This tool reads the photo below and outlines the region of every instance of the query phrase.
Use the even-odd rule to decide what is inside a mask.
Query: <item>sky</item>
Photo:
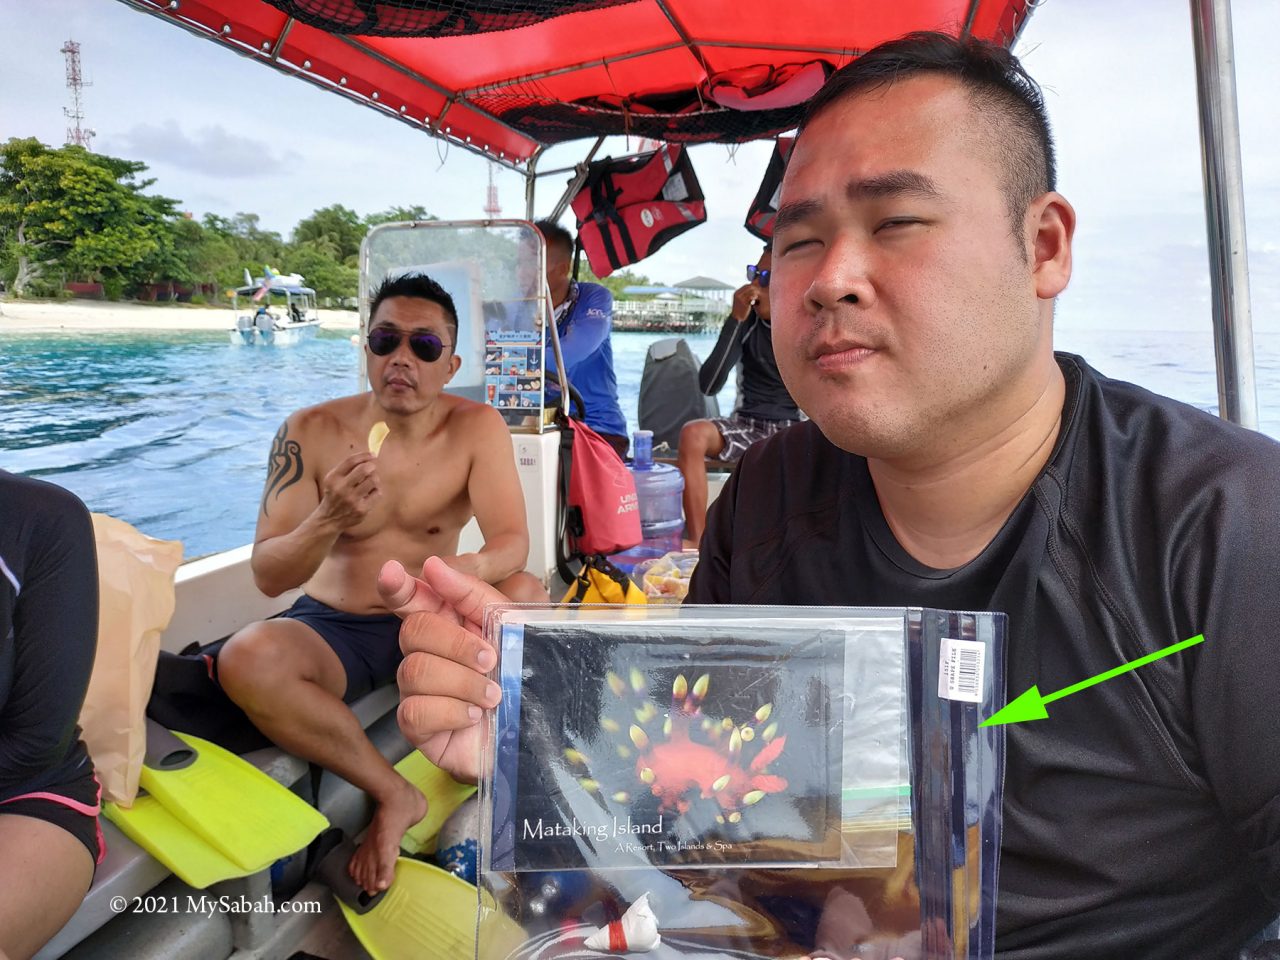
[[[264,227],[286,234],[315,208],[340,203],[362,214],[417,203],[441,218],[481,218],[489,172],[488,162],[377,113],[262,66],[111,0],[0,0],[0,139],[32,136],[55,146],[66,139],[63,41],[81,42],[85,115],[98,151],[145,162],[158,190],[195,214],[257,212]],[[1060,188],[1078,211],[1074,277],[1058,308],[1059,327],[1177,330],[1204,329],[1209,323],[1209,287],[1190,17],[1185,0],[1117,4],[1112,0],[1045,0],[1014,48],[1045,91],[1059,152]],[[1280,88],[1280,62],[1271,46],[1280,31],[1280,4],[1272,0],[1235,0],[1233,11],[1254,326],[1259,332],[1280,330],[1280,131],[1275,119],[1273,92]],[[706,196],[709,222],[675,239],[634,269],[666,284],[703,274],[737,285],[760,247],[741,225],[770,153],[766,144],[696,146],[691,155]],[[494,174],[504,215],[523,215],[524,179],[500,169]],[[543,170],[576,163],[586,146],[568,145],[547,152]],[[540,181],[536,215],[549,213],[563,186],[552,178]]]

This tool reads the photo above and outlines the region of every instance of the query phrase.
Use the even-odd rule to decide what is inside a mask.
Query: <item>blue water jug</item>
[[[633,434],[634,458],[630,468],[636,484],[643,539],[642,545],[658,552],[651,554],[659,556],[668,551],[680,549],[684,523],[682,509],[683,478],[677,468],[667,464],[654,463],[652,456],[653,431],[641,430]]]

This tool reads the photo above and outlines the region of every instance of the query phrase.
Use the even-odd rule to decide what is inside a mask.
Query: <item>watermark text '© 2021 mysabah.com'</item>
[[[320,901],[287,901],[277,904],[267,895],[252,899],[243,895],[235,896],[211,896],[207,894],[188,894],[164,896],[155,895],[128,897],[118,896],[111,899],[109,906],[113,913],[122,913],[127,910],[137,913],[160,914],[197,914],[208,916],[219,914],[242,914],[249,913],[272,914],[295,913],[318,914],[322,911]]]

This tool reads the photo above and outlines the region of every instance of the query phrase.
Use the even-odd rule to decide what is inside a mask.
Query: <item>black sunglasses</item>
[[[769,286],[771,270],[767,268],[760,268],[754,264],[748,264],[746,270],[746,274],[749,281],[757,282],[760,287],[765,288]]]
[[[392,328],[380,327],[370,331],[367,340],[370,351],[377,356],[387,356],[398,348],[404,337],[408,337],[410,347],[415,356],[425,362],[434,362],[440,358],[445,346],[450,346],[433,333],[415,332],[406,334]]]

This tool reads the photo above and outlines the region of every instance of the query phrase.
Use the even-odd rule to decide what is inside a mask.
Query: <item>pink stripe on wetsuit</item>
[[[97,819],[101,811],[101,785],[95,775],[94,780],[97,790],[97,798],[92,806],[55,793],[44,791],[37,791],[9,798],[0,802],[0,808],[6,804],[24,800],[42,800],[59,804],[85,816]],[[105,856],[105,840],[99,822],[96,828],[98,850],[95,862],[100,864]]]

